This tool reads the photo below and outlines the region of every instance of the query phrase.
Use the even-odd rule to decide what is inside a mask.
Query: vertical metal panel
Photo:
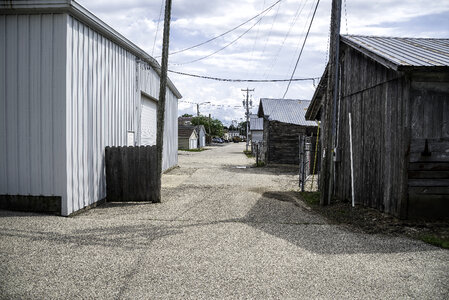
[[[141,146],[149,146],[156,145],[157,120],[157,103],[151,99],[142,95],[141,98],[141,136],[140,138],[141,142]]]
[[[7,190],[7,182],[8,178],[7,165],[7,122],[6,117],[7,113],[6,111],[7,107],[6,98],[6,80],[7,76],[6,63],[6,16],[0,16],[0,193],[5,193]]]
[[[72,17],[68,17],[68,36],[73,38],[68,39],[68,62],[67,74],[72,89],[70,94],[69,105],[67,111],[67,135],[68,159],[67,172],[69,177],[68,184],[67,214],[71,213],[106,197],[104,150],[106,146],[126,146],[128,131],[135,131],[134,122],[128,121],[134,119],[136,90],[135,84],[136,60],[135,56]]]
[[[178,115],[178,100],[171,90],[167,89],[166,96],[165,121],[164,124],[164,134],[163,157],[162,169],[166,170],[178,164],[178,138],[177,140],[178,132],[178,125],[177,121]],[[159,99],[159,76],[155,70],[147,64],[141,62],[139,65],[139,90],[138,95],[140,95],[140,90],[154,98]],[[139,106],[139,111],[137,115],[139,120],[139,125],[138,129],[140,137],[140,129],[141,110]]]
[[[1,165],[0,180],[0,194],[44,196],[58,196],[65,197],[65,174],[63,170],[65,163],[64,129],[65,91],[65,31],[60,29],[65,27],[65,16],[61,14],[44,14],[40,15],[0,15],[0,59],[1,63],[0,72],[1,117],[0,128],[0,143],[1,147],[0,158]]]

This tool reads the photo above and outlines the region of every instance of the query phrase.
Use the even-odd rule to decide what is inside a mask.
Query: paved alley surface
[[[109,203],[70,218],[16,212],[0,211],[0,299],[208,299],[217,298],[338,299],[347,298],[370,299],[449,299],[449,251],[407,238],[355,233],[336,225],[327,224],[325,220],[295,202],[288,192],[297,189],[296,169],[290,171],[277,168],[243,168],[255,162],[243,155],[244,143],[230,143],[201,152],[179,152],[179,167],[163,175],[163,202],[159,204],[137,203]]]

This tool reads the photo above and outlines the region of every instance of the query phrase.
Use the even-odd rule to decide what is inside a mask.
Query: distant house
[[[249,135],[251,136],[251,142],[261,142],[263,139],[263,118],[259,118],[257,114],[251,114],[250,117],[250,123],[249,127],[250,131]]]
[[[263,143],[262,158],[266,163],[281,164],[299,164],[299,136],[308,137],[316,136],[317,130],[317,123],[313,121],[306,121],[305,114],[310,102],[306,100],[282,99],[273,99],[261,98],[259,106],[258,117],[263,119]]]
[[[192,125],[192,121],[191,123],[193,117],[178,117],[178,124],[183,125]]]
[[[251,143],[251,149],[254,154],[256,143],[257,145],[258,143],[260,147],[262,146],[263,138],[263,118],[259,118],[257,114],[251,114],[250,116],[249,135]]]
[[[156,113],[159,94],[160,66],[156,60],[76,2],[71,0],[45,1],[13,1],[0,1],[0,190],[0,208],[53,212],[66,216],[106,198],[105,146],[131,146],[154,145],[156,141]],[[172,82],[167,80],[163,154],[162,162],[164,171],[176,165],[178,160],[177,129],[178,99],[182,97]]]
[[[178,125],[178,145],[179,149],[194,149],[198,148],[198,135],[195,126],[183,125]]]
[[[202,148],[206,146],[206,131],[204,125],[196,125],[195,128],[197,132],[198,138],[198,148]]]
[[[342,199],[351,199],[351,166],[349,114],[352,120],[352,140],[354,171],[354,191],[355,203],[374,208],[402,218],[440,217],[449,218],[449,39],[435,39],[353,36],[340,36],[340,72],[338,80],[341,85],[335,113],[337,155],[332,159],[332,100],[327,98],[327,71],[325,72],[312,100],[306,115],[308,120],[321,120],[323,129],[322,154],[325,158],[322,167],[321,193]],[[335,160],[335,177],[330,171],[331,161]],[[335,181],[330,192],[329,181],[333,176]]]

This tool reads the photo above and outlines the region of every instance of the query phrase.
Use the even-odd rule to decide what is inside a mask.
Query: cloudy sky
[[[199,44],[234,28],[264,11],[261,15],[235,30],[199,47],[169,55],[169,70],[205,76],[234,79],[289,79],[299,55],[317,0],[172,0],[172,11],[170,45],[170,52],[175,52]],[[343,0],[341,34],[411,37],[449,37],[449,0],[430,1],[426,0],[409,0],[405,1],[391,0]],[[187,113],[196,114],[196,103],[211,102],[200,106],[201,114],[211,114],[228,126],[232,120],[242,121],[244,116],[242,102],[244,95],[241,89],[256,89],[250,94],[253,100],[252,112],[256,112],[260,98],[283,98],[288,82],[271,83],[222,82],[188,77],[171,73],[169,76],[183,96],[179,104],[179,114]],[[163,22],[163,0],[78,0],[78,2],[159,61],[161,53]],[[321,0],[296,70],[294,78],[318,77],[322,75],[327,58],[331,0]],[[291,99],[310,99],[314,91],[314,81],[298,81],[291,84],[285,97]]]

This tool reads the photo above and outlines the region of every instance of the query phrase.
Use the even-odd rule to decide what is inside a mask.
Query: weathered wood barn
[[[69,0],[31,1],[0,1],[0,208],[15,208],[55,212],[67,216],[106,197],[105,162],[105,146],[150,145],[155,143],[156,105],[159,93],[160,66],[154,59],[76,2]],[[172,82],[168,81],[163,150],[163,170],[167,169],[177,164],[177,129],[178,99],[182,97]]]
[[[178,125],[178,145],[179,149],[197,149],[198,147],[198,134],[195,126],[191,125]]]
[[[341,36],[340,43],[339,75],[340,91],[337,98],[336,123],[336,137],[335,182],[331,191],[321,190],[341,199],[351,199],[351,164],[349,121],[349,112],[352,119],[353,174],[355,203],[374,208],[402,218],[441,217],[449,217],[449,39],[429,39],[362,36]],[[312,100],[306,115],[307,120],[322,120],[323,131],[332,132],[332,126],[328,112],[332,109],[325,104],[333,101],[326,101],[327,73],[325,72]],[[325,149],[325,145],[329,145],[329,141],[323,141],[323,155],[331,155],[331,149]],[[329,172],[328,168],[321,172]]]
[[[284,99],[274,99],[262,98],[259,105],[258,116],[263,119],[263,141],[262,158],[266,163],[279,164],[299,164],[299,136],[316,136],[317,130],[317,123],[313,121],[307,121],[305,118],[305,113],[311,101],[306,100]]]

